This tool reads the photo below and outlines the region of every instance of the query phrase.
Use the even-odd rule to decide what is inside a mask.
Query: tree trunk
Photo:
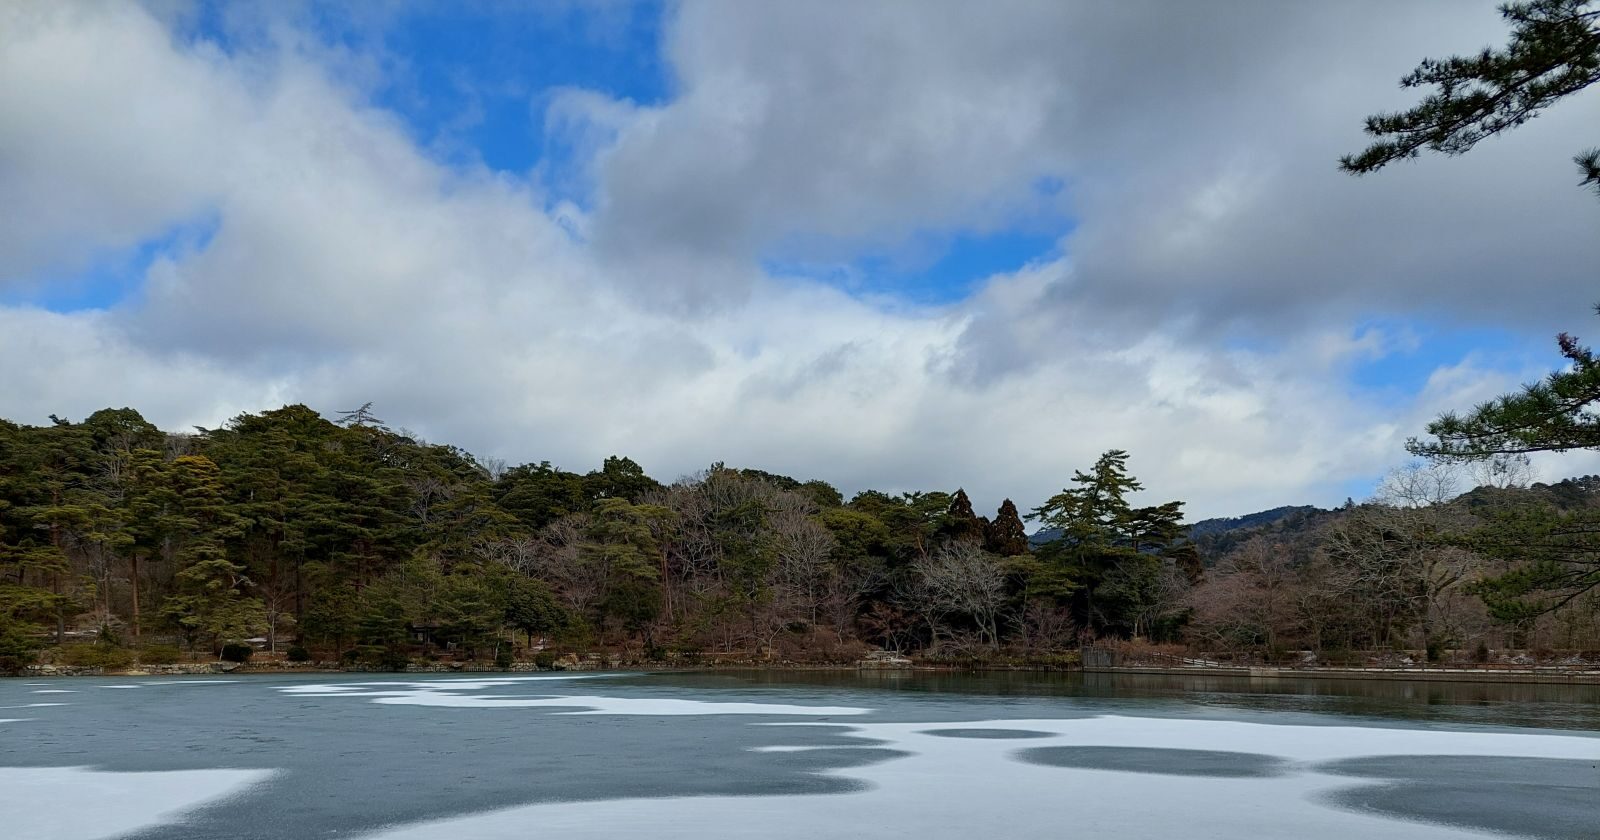
[[[139,577],[138,554],[133,552],[130,556],[131,623],[133,644],[137,648],[140,642],[140,631]]]
[[[58,598],[56,608],[56,620],[55,643],[58,647],[64,643],[65,615],[63,603]],[[53,575],[53,593],[59,597],[62,593],[60,573],[56,571]]]

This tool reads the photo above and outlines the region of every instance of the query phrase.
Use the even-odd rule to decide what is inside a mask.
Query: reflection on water
[[[1154,709],[1171,707],[1174,703],[1276,712],[1298,712],[1440,722],[1600,731],[1600,685],[1570,685],[1253,677],[1205,674],[1187,675],[1105,673],[890,671],[737,671],[677,676],[706,685],[737,683],[776,687],[819,686],[947,695],[952,694],[1018,698],[1065,697],[1114,701],[1119,709],[1144,700]]]

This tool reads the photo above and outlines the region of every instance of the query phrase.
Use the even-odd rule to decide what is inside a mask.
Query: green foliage
[[[660,488],[659,483],[649,477],[637,463],[626,457],[611,456],[606,458],[601,469],[590,473],[584,477],[583,484],[588,498],[595,500],[622,500],[637,503],[647,492]]]
[[[567,609],[562,605],[548,585],[537,579],[509,573],[503,575],[500,584],[503,588],[505,601],[504,624],[527,634],[530,646],[538,636],[560,637],[572,629],[574,621]]]
[[[253,655],[253,648],[247,644],[232,642],[223,645],[219,657],[224,661],[238,663],[247,662]]]
[[[825,510],[842,506],[844,502],[843,496],[837,488],[827,482],[819,480],[812,480],[803,483],[798,489],[820,509]]]
[[[1519,391],[1482,404],[1465,416],[1447,412],[1427,427],[1434,441],[1412,440],[1407,447],[1415,454],[1443,460],[1487,461],[1534,452],[1600,448],[1600,357],[1565,332],[1557,340],[1568,366]],[[1475,548],[1506,563],[1504,573],[1486,576],[1473,586],[1493,615],[1509,625],[1520,625],[1570,604],[1580,596],[1600,588],[1600,499],[1592,496],[1572,510],[1543,505],[1502,512],[1469,542]]]
[[[548,461],[533,465],[523,465],[508,470],[496,481],[492,497],[501,508],[514,516],[526,527],[534,529],[542,528],[562,517],[587,511],[589,504],[588,491],[583,476],[553,468]]]
[[[436,639],[442,643],[458,645],[473,653],[491,639],[505,623],[506,606],[504,590],[491,585],[484,575],[473,570],[465,570],[443,577],[430,605],[436,624]]]
[[[114,670],[129,667],[135,659],[132,652],[119,647],[98,643],[94,644],[74,645],[62,648],[57,658],[61,664],[76,667],[88,667],[110,669]]]
[[[1472,590],[1482,598],[1493,616],[1510,626],[1523,625],[1544,614],[1561,609],[1588,593],[1600,589],[1600,505],[1592,503],[1566,510],[1534,505],[1520,505],[1498,513],[1489,523],[1468,537],[1468,543],[1486,556],[1503,561],[1506,572],[1485,576],[1473,583]]]
[[[1375,171],[1392,162],[1417,157],[1423,148],[1448,155],[1461,155],[1483,140],[1527,122],[1555,102],[1600,81],[1600,7],[1592,0],[1528,0],[1501,5],[1500,13],[1512,27],[1509,43],[1502,51],[1486,48],[1476,55],[1425,60],[1400,82],[1403,88],[1435,88],[1417,106],[1404,112],[1379,114],[1367,118],[1365,131],[1378,139],[1360,154],[1341,157],[1341,168],[1356,175]],[[1600,150],[1590,150],[1575,158],[1585,183],[1600,192]]]
[[[1199,560],[1182,527],[1182,502],[1171,502],[1151,507],[1133,508],[1127,495],[1142,489],[1142,484],[1127,472],[1128,452],[1113,449],[1103,454],[1089,472],[1075,471],[1072,484],[1032,512],[1031,517],[1060,532],[1061,537],[1036,552],[1035,561],[1014,566],[1030,573],[1026,595],[1070,600],[1076,622],[1098,633],[1147,637],[1160,626],[1181,624],[1181,611],[1176,606],[1176,593],[1182,588],[1173,575],[1180,568],[1191,580],[1198,577]]]
[[[1548,451],[1561,452],[1576,449],[1600,449],[1600,416],[1593,410],[1600,405],[1600,357],[1565,332],[1557,339],[1567,366],[1519,391],[1480,405],[1467,415],[1445,414],[1427,427],[1435,441],[1411,440],[1407,449],[1420,456],[1456,459],[1486,459],[1498,456]]]
[[[140,663],[156,665],[177,663],[182,660],[183,653],[177,646],[164,644],[152,644],[140,648],[137,653],[137,658]]]
[[[0,615],[0,674],[15,674],[37,661],[41,645],[31,626],[8,620]]]
[[[963,489],[958,489],[953,496],[938,529],[938,534],[941,539],[973,542],[980,544],[985,540],[990,524],[987,520],[976,515],[970,500]]]
[[[287,649],[285,657],[288,662],[302,663],[311,661],[313,657],[310,651],[306,648],[300,645],[292,645]]]

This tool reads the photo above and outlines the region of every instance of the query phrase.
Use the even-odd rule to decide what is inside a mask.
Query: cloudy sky
[[[1462,158],[1430,158],[1357,180],[1336,171],[1337,155],[1360,149],[1362,116],[1411,102],[1395,81],[1425,56],[1473,50],[1505,39],[1491,3],[1033,2],[750,2],[478,4],[230,5],[12,0],[0,9],[0,417],[30,423],[130,404],[167,429],[218,425],[234,414],[302,401],[328,414],[370,401],[388,423],[510,462],[547,459],[580,472],[619,452],[666,480],[717,460],[832,481],[844,489],[969,489],[978,505],[1036,504],[1107,448],[1125,448],[1155,497],[1186,499],[1195,517],[1364,496],[1430,416],[1498,393],[1551,368],[1556,331],[1593,332],[1600,203],[1578,188],[1571,156],[1596,140],[1600,95],[1580,96]],[[1546,479],[1600,467],[1580,456],[1541,463]]]

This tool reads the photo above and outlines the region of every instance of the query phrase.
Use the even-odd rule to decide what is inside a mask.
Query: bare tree
[[[829,579],[834,573],[831,555],[835,542],[833,535],[824,527],[798,510],[791,509],[773,514],[769,523],[777,536],[777,586],[788,600],[793,601],[814,631],[826,599]]]
[[[1260,644],[1273,651],[1292,631],[1295,623],[1293,597],[1295,575],[1286,551],[1272,540],[1256,536],[1222,559],[1201,584],[1188,593],[1187,603],[1195,610],[1190,633],[1228,648]]]
[[[935,619],[936,624],[955,616],[969,617],[977,627],[981,637],[993,647],[998,645],[998,619],[1005,602],[1005,573],[1000,563],[975,544],[964,541],[952,541],[913,562],[910,594],[922,610]]]
[[[1375,610],[1380,621],[1377,636],[1380,643],[1415,625],[1420,631],[1424,648],[1433,653],[1449,636],[1447,604],[1473,566],[1473,555],[1449,544],[1446,535],[1463,532],[1470,524],[1466,515],[1436,502],[1425,506],[1368,505],[1357,509],[1327,530],[1325,548],[1330,557],[1348,566],[1354,575],[1354,589],[1358,603]]]
[[[1469,462],[1466,466],[1469,477],[1476,486],[1503,489],[1518,489],[1527,487],[1532,483],[1535,473],[1529,456],[1522,453],[1500,454],[1482,460]]]
[[[584,543],[589,524],[589,516],[582,514],[575,514],[560,518],[541,531],[539,542],[535,548],[531,566],[536,576],[550,583],[568,608],[581,615],[589,615],[604,593],[606,569],[585,561],[581,548]]]
[[[1417,460],[1391,470],[1377,489],[1374,500],[1386,506],[1398,508],[1424,508],[1446,503],[1460,494],[1460,469],[1457,465],[1443,461],[1425,461]]]
[[[1069,609],[1056,603],[1052,599],[1032,598],[1024,605],[1017,621],[1018,637],[1026,649],[1034,651],[1051,651],[1071,647],[1077,633],[1077,627]]]

